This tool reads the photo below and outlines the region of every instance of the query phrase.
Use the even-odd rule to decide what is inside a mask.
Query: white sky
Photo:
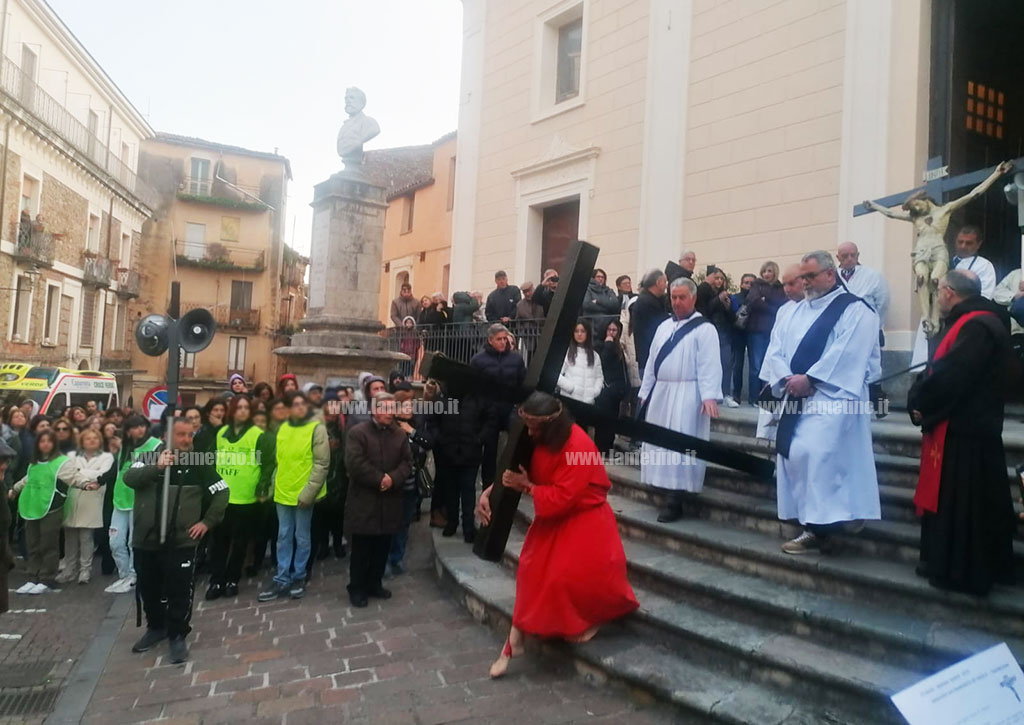
[[[346,117],[343,108],[344,88],[354,85],[364,89],[368,98],[366,113],[379,121],[382,131],[366,149],[428,143],[457,127],[462,15],[460,0],[292,0],[286,3],[263,0],[47,0],[154,129],[265,151],[277,150],[291,161],[294,179],[289,186],[286,240],[305,254],[310,245],[312,186],[343,167],[334,149],[337,132]]]

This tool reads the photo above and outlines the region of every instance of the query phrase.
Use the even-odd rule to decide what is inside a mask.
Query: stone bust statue
[[[362,165],[364,157],[363,144],[377,136],[380,132],[380,127],[376,120],[364,114],[363,110],[366,104],[366,96],[359,88],[351,87],[345,91],[345,110],[349,117],[342,126],[337,137],[337,152],[344,162],[346,169],[356,169]]]

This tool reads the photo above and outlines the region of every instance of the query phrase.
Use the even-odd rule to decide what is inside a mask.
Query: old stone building
[[[130,302],[138,293],[140,277],[138,259],[142,227],[155,211],[158,198],[135,174],[141,140],[153,134],[147,122],[43,0],[7,0],[5,16],[0,17],[0,174],[0,331],[0,356],[3,360],[118,372],[122,395],[131,388]]]
[[[189,137],[160,133],[144,142],[139,165],[140,173],[161,195],[161,215],[144,230],[143,263],[148,272],[137,313],[166,311],[172,281],[181,282],[181,314],[193,308],[208,308],[219,326],[213,343],[202,352],[182,355],[181,392],[183,403],[202,402],[225,391],[228,375],[241,372],[250,383],[276,379],[278,362],[271,350],[280,346],[305,311],[303,281],[308,260],[287,248],[284,242],[285,207],[291,171],[288,159],[276,153],[261,152]],[[134,390],[137,400],[151,387],[163,383],[166,361],[135,353],[134,364],[139,371]]]

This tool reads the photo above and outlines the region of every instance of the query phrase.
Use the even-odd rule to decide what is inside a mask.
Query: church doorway
[[[546,269],[551,268],[561,270],[570,244],[578,239],[579,228],[580,203],[578,198],[574,200],[545,207],[543,211],[541,254],[541,268],[538,272],[538,280]]]
[[[1024,36],[1024,17],[1019,0],[933,0],[929,141],[929,157],[941,156],[951,176],[994,166],[1001,161],[1024,156],[1024,86],[1021,82],[1022,66],[1018,39]],[[1002,192],[1003,182],[998,182],[983,196],[955,214],[946,237],[951,246],[958,229],[965,224],[974,224],[982,229],[985,239],[981,254],[994,263],[998,279],[1020,266],[1020,239],[1015,208],[1008,204]]]

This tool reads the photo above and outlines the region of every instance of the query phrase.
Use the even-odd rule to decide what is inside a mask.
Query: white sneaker
[[[104,589],[105,593],[123,593],[128,591],[128,577],[120,578],[113,583],[109,585]]]
[[[725,406],[731,408],[736,408],[740,407],[739,403],[731,396],[724,396],[724,402]]]
[[[28,594],[33,595],[38,595],[50,592],[55,591],[43,583],[36,583],[32,589],[28,591]]]
[[[27,582],[24,584],[15,591],[16,594],[29,594],[36,585],[36,583],[32,582]]]

